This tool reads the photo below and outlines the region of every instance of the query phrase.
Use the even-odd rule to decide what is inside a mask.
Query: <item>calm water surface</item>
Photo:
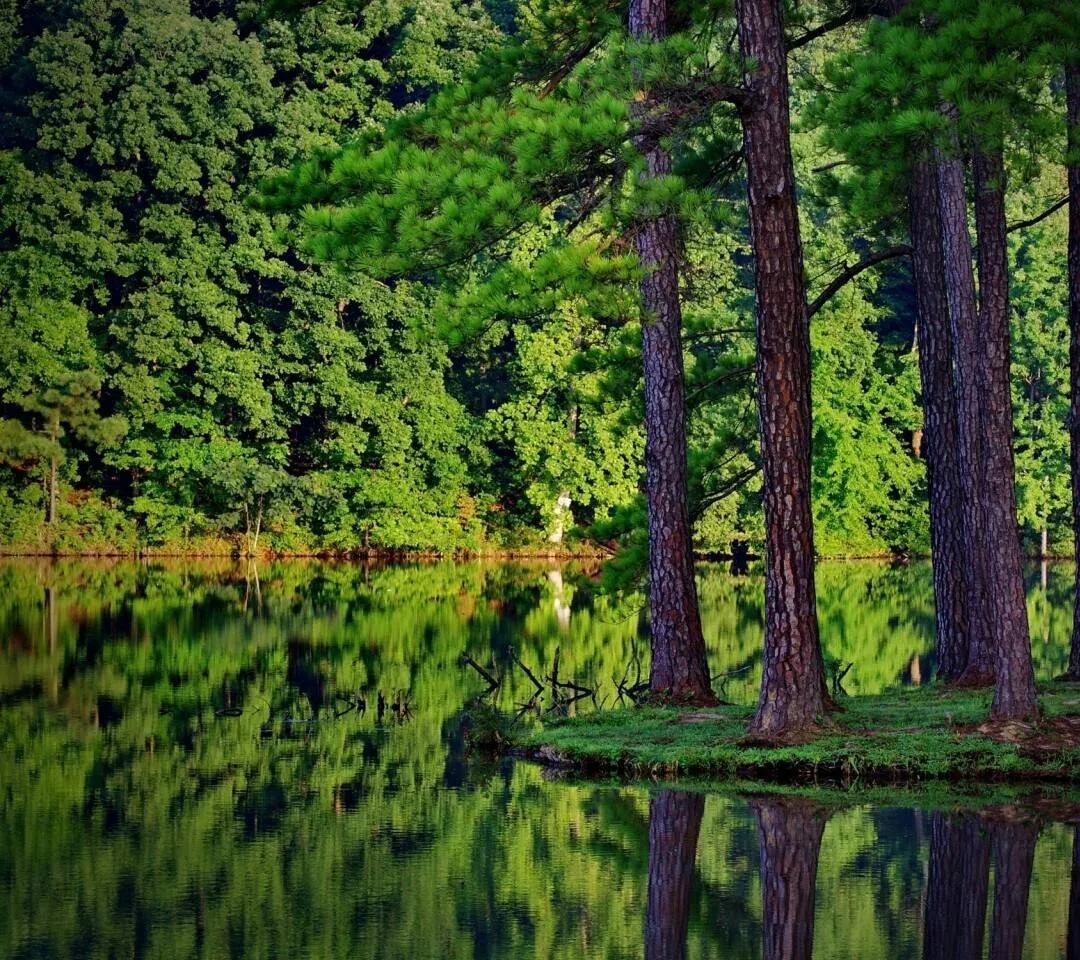
[[[823,806],[803,798],[563,782],[530,765],[469,756],[465,708],[485,687],[477,674],[458,665],[461,652],[508,672],[503,707],[528,698],[529,681],[509,666],[511,647],[535,670],[548,670],[558,648],[561,675],[598,685],[601,702],[647,650],[637,598],[617,603],[600,595],[584,571],[555,567],[447,564],[380,569],[298,562],[275,564],[0,561],[0,957],[415,958],[497,957],[952,958],[1066,957],[1075,828],[1019,806],[947,812],[878,806]],[[928,681],[933,672],[930,579],[926,565],[832,564],[819,569],[819,608],[827,658],[854,665],[844,683],[851,694]],[[751,702],[759,673],[762,581],[707,566],[700,585],[713,668],[729,672],[727,697]],[[1064,669],[1071,618],[1071,568],[1030,573],[1029,608],[1038,674],[1045,679]]]

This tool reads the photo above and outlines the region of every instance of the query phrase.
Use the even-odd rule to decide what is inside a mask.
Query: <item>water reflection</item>
[[[813,952],[816,882],[820,849],[826,816],[813,801],[800,798],[773,797],[754,800],[750,804],[757,817],[760,852],[760,868],[763,908],[763,960],[809,960]]]
[[[659,790],[650,799],[648,836],[649,850],[647,908],[645,935],[645,957],[649,960],[683,960],[686,954],[690,901],[699,832],[704,810],[704,795],[680,790]]]
[[[1022,960],[1029,919],[1029,896],[1041,823],[1014,805],[964,812],[930,813],[929,867],[922,898],[922,960],[982,960],[989,898],[993,903],[988,960]],[[833,927],[848,905],[838,901],[816,906],[819,858],[829,811],[822,803],[804,796],[749,796],[745,802],[757,820],[761,906],[759,944],[752,954],[766,960],[807,960],[830,950],[814,952],[815,913],[826,912]],[[649,810],[648,896],[643,950],[646,960],[685,960],[691,920],[698,843],[705,806],[704,793],[662,788],[652,795]],[[1075,960],[1080,949],[1080,845],[1073,835],[1066,957]],[[994,869],[993,892],[990,897],[991,861]],[[898,948],[893,956],[907,954]]]
[[[505,676],[510,707],[536,692],[512,657],[545,671],[560,650],[560,676],[610,683],[643,647],[636,606],[602,597],[582,570],[471,565],[368,569],[299,562],[263,565],[0,562],[0,957],[456,958],[461,957],[780,958],[1025,956],[1080,958],[1079,864],[1071,828],[1029,805],[943,813],[869,805],[823,805],[799,798],[558,782],[534,767],[471,755],[462,710],[486,685],[457,659],[463,651]],[[931,677],[927,569],[857,565],[821,568],[821,606],[833,657],[857,664],[844,683],[852,693]],[[715,663],[756,669],[760,630],[760,580],[704,568],[701,593]],[[1033,574],[1033,607],[1051,627],[1039,661],[1043,676],[1063,667],[1070,612],[1052,566],[1046,594]]]
[[[1080,960],[1080,824],[1074,827],[1072,850],[1072,862],[1068,919],[1067,948],[1067,960]]]

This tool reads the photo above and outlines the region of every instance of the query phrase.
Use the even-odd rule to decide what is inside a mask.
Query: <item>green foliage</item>
[[[25,502],[27,458],[46,455],[30,437],[55,391],[85,375],[99,377],[103,424],[127,424],[126,432],[67,424],[86,465],[82,480],[121,502],[152,544],[219,531],[243,531],[249,543],[260,522],[278,547],[310,544],[357,546],[362,531],[387,546],[456,546],[476,536],[456,515],[465,480],[462,453],[468,432],[463,411],[444,391],[445,350],[412,331],[429,306],[421,290],[393,289],[297,261],[274,239],[279,223],[246,202],[257,182],[315,146],[328,146],[356,127],[375,128],[464,66],[496,33],[479,8],[446,3],[420,19],[408,4],[374,4],[359,15],[344,3],[324,4],[293,19],[253,21],[247,4],[230,11],[236,19],[200,17],[178,0],[132,5],[71,1],[23,23],[5,71],[18,95],[8,111],[20,119],[5,135],[0,271],[5,317],[0,346],[6,462],[19,469],[3,482],[14,503]],[[71,468],[62,477],[68,491],[77,479]]]
[[[0,7],[0,501],[3,546],[33,550],[118,543],[191,549],[351,550],[360,546],[446,550],[534,546],[573,529],[625,549],[611,575],[632,590],[642,556],[639,268],[624,238],[640,216],[673,211],[684,225],[684,316],[692,498],[699,548],[726,552],[734,541],[760,544],[761,518],[753,376],[753,293],[741,186],[738,117],[715,96],[740,82],[728,3],[678,4],[670,38],[646,45],[626,37],[622,5],[540,0],[518,3],[230,2],[210,8],[177,0],[70,0]],[[939,141],[941,97],[955,101],[963,142],[1004,140],[1011,176],[1010,217],[1032,217],[1060,189],[1064,142],[1058,73],[1076,25],[1039,3],[1017,7],[994,0],[935,3],[933,30],[922,6],[824,38],[793,53],[795,150],[806,264],[812,293],[845,261],[902,237],[905,176],[914,151]],[[849,555],[926,549],[923,469],[911,442],[919,431],[910,280],[903,266],[864,274],[814,317],[814,504],[819,552]],[[1016,238],[1014,359],[1019,503],[1026,536],[1067,542],[1061,217]],[[636,135],[663,142],[676,160],[672,175],[641,182]],[[792,36],[842,12],[831,3],[789,9]],[[46,530],[49,475],[55,461],[59,516]]]

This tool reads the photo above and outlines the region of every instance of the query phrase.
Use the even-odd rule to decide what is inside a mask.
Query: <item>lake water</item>
[[[466,733],[466,706],[485,689],[478,672],[459,665],[461,653],[506,674],[502,707],[528,699],[530,681],[510,663],[511,648],[535,672],[548,671],[558,649],[561,675],[597,687],[597,702],[611,704],[614,678],[633,677],[647,646],[640,624],[641,598],[606,599],[586,570],[539,565],[442,564],[378,569],[316,563],[0,561],[0,957],[297,958],[707,957],[742,958],[1065,958],[1073,873],[1074,827],[1030,802],[977,810],[893,807],[741,793],[718,785],[689,788],[562,782],[533,765],[470,754]],[[824,564],[819,568],[819,609],[827,658],[852,667],[843,684],[854,695],[927,680],[933,673],[931,588],[928,565]],[[728,673],[727,697],[751,703],[759,674],[762,581],[708,565],[701,572],[702,609],[713,669]],[[1046,679],[1065,668],[1071,616],[1071,567],[1030,571],[1029,610],[1038,675]],[[1080,957],[1080,936],[1074,935],[1069,957]]]

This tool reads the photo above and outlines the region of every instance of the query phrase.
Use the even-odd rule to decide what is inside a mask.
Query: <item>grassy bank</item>
[[[648,708],[611,710],[547,724],[520,737],[515,748],[528,757],[583,774],[616,774],[633,777],[709,776],[795,784],[821,781],[876,784],[934,780],[998,783],[1028,781],[1080,783],[1080,684],[1052,684],[1040,687],[1041,720],[1036,724],[986,724],[990,691],[952,691],[936,687],[908,688],[881,696],[845,698],[842,711],[832,716],[819,734],[806,744],[771,747],[750,743],[744,734],[753,709],[743,705],[691,710]]]

